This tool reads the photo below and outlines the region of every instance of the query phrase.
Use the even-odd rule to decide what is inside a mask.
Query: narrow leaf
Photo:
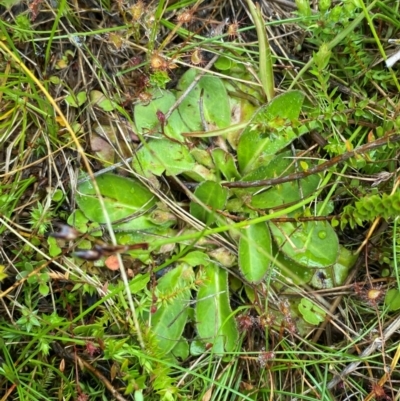
[[[163,355],[167,354],[170,350],[176,346],[181,337],[188,317],[189,305],[191,294],[190,290],[194,275],[192,268],[186,264],[182,263],[161,278],[157,286],[157,293],[158,297],[163,302],[151,319],[152,325],[152,330],[158,339],[158,345]]]
[[[254,224],[240,231],[242,234],[239,243],[239,266],[246,280],[255,283],[260,282],[266,274],[270,265],[272,248],[270,232],[266,223],[262,222],[263,223]]]
[[[220,184],[212,181],[205,181],[197,187],[194,193],[195,196],[206,205],[210,207],[210,209],[206,209],[198,203],[191,202],[190,207],[190,211],[192,215],[205,223],[205,224],[210,225],[214,223],[216,218],[215,215],[215,211],[223,209],[226,203],[228,190],[226,188],[222,188]]]
[[[210,264],[204,267],[204,284],[199,288],[197,297],[196,310],[196,324],[198,333],[202,341],[213,344],[213,351],[218,354],[222,354],[226,351],[233,351],[237,345],[238,335],[238,330],[230,308],[228,292],[227,274],[225,270],[220,269],[214,264]]]

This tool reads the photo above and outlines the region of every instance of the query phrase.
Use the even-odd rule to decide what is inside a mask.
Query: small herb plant
[[[218,0],[212,4],[200,1],[95,2],[88,7],[81,2],[62,1],[55,8],[42,1],[8,1],[0,6],[0,223],[0,297],[2,308],[0,328],[0,390],[10,399],[111,399],[128,400],[295,399],[303,397],[326,399],[391,399],[396,381],[397,344],[393,337],[399,312],[398,235],[398,82],[395,68],[384,67],[398,36],[399,6],[393,2],[371,1],[259,3]]]

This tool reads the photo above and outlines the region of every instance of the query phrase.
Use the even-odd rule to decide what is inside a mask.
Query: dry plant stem
[[[200,75],[197,75],[193,81],[189,86],[176,101],[166,114],[165,116],[165,120],[169,120],[168,119],[176,108],[180,107],[179,106],[185,98],[190,92],[197,84],[199,81],[204,75],[213,65],[217,59],[218,59],[219,55],[215,55],[199,74]]]
[[[8,390],[0,400],[1,401],[5,401],[9,399],[8,397],[9,397],[12,392],[13,392],[17,385],[16,384],[12,384]]]
[[[400,329],[400,316],[398,316],[386,329],[383,334],[382,338],[376,338],[371,345],[364,350],[359,356],[360,359],[367,358],[387,341],[388,341],[393,334]],[[333,388],[342,381],[351,373],[356,370],[359,365],[363,362],[361,359],[360,361],[352,363],[342,370],[341,374],[337,376],[328,383],[327,386],[328,390]]]
[[[360,267],[365,261],[363,254],[360,254],[357,260],[355,265],[352,269],[343,286],[351,285]],[[313,342],[317,342],[322,333],[327,325],[331,321],[327,318],[320,326],[317,331],[313,337]],[[336,297],[329,311],[331,315],[334,315],[336,309],[342,301],[343,295],[339,295],[341,296]],[[388,224],[386,223],[382,224],[377,233],[384,232],[387,228]],[[379,237],[377,235],[376,239]]]
[[[27,66],[0,40],[0,48],[9,55],[24,72],[37,86],[52,106],[64,125],[65,128],[71,136],[76,146],[78,152],[82,158],[85,166],[91,178],[93,186],[104,214],[107,226],[111,240],[114,245],[117,243],[115,235],[113,231],[111,221],[105,207],[104,201],[92,171],[91,166],[79,141],[76,135],[65,116],[53,98],[47,90],[37,78],[33,74]],[[146,349],[141,332],[139,322],[136,314],[136,310],[133,301],[132,295],[129,289],[129,285],[127,275],[123,265],[121,255],[117,255],[118,261],[119,262],[121,275],[125,285],[127,298],[132,314],[139,343],[142,349]]]
[[[390,365],[390,372],[386,372],[381,378],[377,384],[381,387],[389,380],[391,373],[392,372],[396,369],[397,363],[400,357],[400,343],[395,354],[395,355]],[[371,391],[369,395],[364,399],[364,401],[368,401],[376,397],[375,391]]]
[[[43,262],[41,266],[34,270],[25,277],[21,279],[15,283],[5,291],[0,292],[0,298],[4,297],[11,292],[17,287],[27,280],[32,276],[37,275],[40,271],[42,269],[47,266],[51,263],[62,269],[64,272],[69,270],[63,265],[57,262],[55,258],[51,258],[45,253],[41,250],[32,244],[25,238],[21,235],[4,219],[0,216],[0,223],[4,226],[21,240],[28,245],[47,260],[47,262]],[[88,276],[84,276],[83,272],[80,272],[84,278],[87,282],[89,284],[99,289],[101,296],[107,295],[101,290],[101,283],[94,280]]]
[[[311,168],[306,171],[290,174],[286,176],[264,180],[250,181],[245,182],[243,181],[222,183],[221,185],[231,188],[243,188],[267,186],[278,185],[287,182],[305,178],[306,177],[323,172],[329,168],[337,164],[345,161],[359,154],[362,154],[374,149],[388,144],[389,143],[394,143],[400,141],[400,135],[390,135],[392,136],[384,137],[361,146],[354,150],[335,157],[317,166]]]
[[[336,310],[343,298],[343,295],[339,295],[341,296],[336,297],[329,310],[329,313],[324,321],[319,327],[313,337],[312,341],[315,343],[317,342],[324,331],[326,327],[331,321],[331,316],[334,316]],[[363,262],[364,258],[360,255],[357,261],[356,266],[352,269],[343,286],[350,285],[353,281],[359,268]]]

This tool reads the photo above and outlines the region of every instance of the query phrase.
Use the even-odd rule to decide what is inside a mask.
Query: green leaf
[[[139,212],[144,212],[154,205],[155,201],[151,192],[146,189],[142,184],[135,180],[113,174],[104,174],[96,178],[97,183],[104,202],[107,213],[112,221],[120,220]],[[100,223],[105,223],[106,220],[94,188],[91,181],[86,181],[79,185],[76,200],[79,207],[88,219]]]
[[[203,354],[207,351],[206,347],[204,343],[197,339],[196,339],[190,343],[190,354],[193,356],[198,356]]]
[[[179,112],[182,118],[191,131],[200,131],[204,130],[199,104],[202,103],[203,116],[209,130],[213,130],[219,128],[224,128],[230,125],[231,119],[231,115],[228,95],[222,80],[216,77],[210,76],[203,76],[198,83],[189,93],[182,102],[179,107]],[[193,81],[196,77],[198,72],[194,69],[188,69],[181,78],[178,84],[178,96],[182,94]]]
[[[239,266],[245,278],[252,283],[258,283],[263,279],[267,272],[270,265],[272,246],[270,232],[266,223],[262,222],[263,223],[253,224],[244,229],[241,230],[241,235],[239,243]]]
[[[86,92],[80,91],[76,96],[71,94],[66,97],[65,100],[69,106],[77,108],[86,102],[87,98]]]
[[[142,274],[138,273],[140,274],[135,275],[135,277],[129,281],[129,287],[132,294],[136,294],[138,293],[145,288],[150,280],[150,275],[148,274]]]
[[[44,297],[48,295],[50,291],[49,286],[45,283],[41,283],[39,286],[39,293]]]
[[[256,195],[251,198],[251,206],[258,209],[265,209],[274,208],[286,204],[295,202],[312,194],[318,187],[320,180],[319,175],[312,175],[302,179],[276,185]],[[243,177],[243,181],[248,181],[261,180],[278,177],[290,174],[296,171],[296,167],[293,161],[293,156],[292,152],[282,152],[269,162],[253,171],[249,174]],[[259,188],[250,188],[239,192],[247,195],[259,191]]]
[[[220,56],[216,61],[214,64],[214,67],[219,70],[221,71],[225,71],[231,69],[233,65],[234,64],[232,60],[224,56]]]
[[[9,276],[7,274],[5,271],[6,271],[5,265],[1,264],[0,265],[0,283]]]
[[[214,263],[204,266],[203,271],[204,275],[203,278],[204,282],[198,290],[196,308],[196,325],[199,336],[204,342],[213,344],[213,351],[218,354],[223,354],[224,350],[228,352],[232,351],[237,347],[238,335],[238,330],[230,308],[228,292],[227,274],[225,270],[219,269]]]
[[[179,358],[182,360],[186,360],[189,356],[189,344],[187,340],[183,338],[180,339],[180,340],[172,350],[171,352],[175,358]]]
[[[2,5],[6,7],[8,11],[9,10],[10,10],[13,6],[18,4],[22,2],[22,0],[3,0],[2,3]]]
[[[206,224],[210,225],[214,223],[216,219],[215,212],[217,210],[222,210],[226,203],[228,191],[219,184],[215,182],[211,181],[205,181],[198,186],[195,191],[194,194],[198,199],[206,205],[210,206],[211,210],[206,209],[199,204],[192,201],[190,205],[190,212],[193,216],[202,221]]]
[[[308,299],[306,298],[302,298],[301,302],[299,305],[299,311],[303,317],[304,320],[309,323],[313,325],[317,325],[325,320],[326,314],[326,312],[314,303]]]
[[[315,271],[314,269],[309,269],[297,263],[293,260],[285,256],[284,252],[278,252],[275,244],[273,244],[273,251],[274,259],[273,261],[277,263],[272,265],[273,271],[280,273],[285,280],[288,285],[294,285],[301,286],[309,283],[312,278]],[[278,288],[281,288],[283,284],[275,283]]]
[[[313,287],[319,289],[334,288],[335,286],[339,286],[343,284],[347,278],[350,270],[353,266],[357,259],[357,255],[355,255],[344,247],[339,245],[339,250],[337,262],[333,266],[322,269],[311,270],[315,273],[314,274],[310,282]]]
[[[48,236],[47,241],[49,245],[49,254],[51,257],[55,257],[61,254],[62,252],[61,248],[58,246],[56,238],[52,237],[49,237]]]
[[[181,174],[182,172],[194,170],[195,164],[194,158],[191,155],[186,146],[166,139],[155,139],[149,141],[148,144],[137,151],[136,156],[133,160],[133,168],[139,173],[147,177],[153,174],[157,176],[162,175],[165,171],[168,176]]]
[[[154,134],[154,131],[161,133],[161,125],[156,113],[160,111],[165,115],[171,107],[176,103],[176,97],[171,91],[161,90],[154,94],[155,98],[148,104],[135,106],[134,115],[135,122],[137,129],[140,134],[146,134],[150,132]],[[179,141],[185,141],[181,133],[188,131],[188,128],[182,119],[177,109],[169,117],[165,126],[164,131],[167,136]]]
[[[239,141],[237,152],[240,171],[243,175],[262,165],[267,161],[271,160],[274,155],[293,141],[298,135],[295,129],[304,99],[304,95],[299,91],[291,91],[276,97],[267,105],[260,108],[255,114],[253,118],[242,134]]]
[[[389,311],[396,311],[400,309],[400,293],[398,289],[394,288],[392,288],[386,293],[385,300],[385,304],[388,308]]]
[[[158,339],[158,344],[163,356],[173,349],[181,338],[187,320],[191,293],[190,288],[194,278],[194,273],[191,267],[184,263],[182,263],[166,274],[159,280],[156,291],[158,298],[162,300],[162,304],[158,309],[151,319],[152,330]]]
[[[309,221],[311,222],[299,223],[288,222],[276,224],[270,223],[271,231],[276,242],[281,251],[287,256],[296,262],[304,266],[311,268],[322,268],[331,266],[337,261],[339,250],[339,245],[337,236],[335,232],[328,222],[318,221]]]
[[[186,263],[193,267],[201,265],[203,265],[209,262],[209,258],[207,254],[203,252],[199,251],[194,251],[189,253],[183,257],[178,260]]]
[[[87,224],[89,220],[87,218],[81,210],[77,209],[68,217],[67,223],[71,226],[75,227],[78,231],[82,233],[86,233],[88,229]]]
[[[223,174],[228,181],[241,178],[237,169],[234,158],[231,153],[227,152],[220,148],[216,148],[212,150],[212,157],[215,164],[216,169]]]

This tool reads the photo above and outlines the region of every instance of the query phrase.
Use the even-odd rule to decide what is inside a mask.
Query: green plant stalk
[[[62,16],[65,15],[66,0],[61,0],[59,4],[57,9],[57,13],[51,30],[50,36],[47,43],[45,54],[45,66],[49,66],[48,65],[50,61],[52,44],[53,44],[53,40],[57,30],[59,22]]]
[[[331,50],[337,45],[357,27],[362,21],[365,17],[365,13],[360,13],[347,27],[330,42],[327,44],[328,50]],[[306,72],[311,66],[315,61],[311,58],[304,66],[292,82],[288,89],[290,90],[296,85],[299,80]],[[374,7],[378,0],[375,0],[364,10],[369,11]]]
[[[393,262],[394,270],[398,288],[399,293],[400,291],[400,280],[398,267],[396,250],[398,245],[396,241],[396,239],[398,236],[397,230],[397,226],[398,218],[396,218],[395,220],[394,218],[393,231],[392,239],[393,243]]]
[[[378,36],[371,18],[367,9],[365,6],[364,1],[361,1],[361,6],[363,10],[366,20],[367,18],[368,25],[374,37],[379,50],[381,55],[385,61],[387,57],[380,40]],[[397,86],[397,90],[400,91],[400,86],[395,73],[394,72],[392,68],[389,68],[390,72],[394,82]]]
[[[233,124],[228,127],[220,129],[218,129],[210,131],[195,131],[186,133],[182,133],[183,136],[188,137],[198,137],[202,138],[213,137],[227,134],[234,131],[246,128],[250,122],[248,121],[241,123]]]
[[[159,30],[159,25],[165,10],[167,6],[167,2],[164,0],[160,0],[158,3],[157,8],[154,14],[154,21],[148,45],[148,49],[150,52],[154,50],[156,41],[157,33],[158,28]]]
[[[275,92],[274,89],[274,79],[272,57],[267,35],[259,5],[258,3],[256,7],[252,1],[253,0],[247,0],[248,6],[254,22],[256,28],[259,45],[259,77],[265,94],[268,102],[270,102],[274,97]]]
[[[110,236],[111,242],[115,245],[117,242],[110,218],[106,210],[105,205],[92,169],[89,161],[82,146],[67,119],[53,98],[44,86],[23,62],[16,56],[17,52],[13,52],[5,45],[3,41],[0,41],[0,48],[12,58],[13,60],[24,72],[40,90],[48,100],[63,123],[67,131],[71,136],[76,146],[78,153],[82,156],[83,162],[91,178],[93,186],[97,195],[106,220],[106,225]],[[120,254],[117,254],[122,279],[124,283],[127,297],[131,311],[139,343],[142,349],[145,349],[145,345],[141,331],[139,322],[129,285],[127,274]]]

